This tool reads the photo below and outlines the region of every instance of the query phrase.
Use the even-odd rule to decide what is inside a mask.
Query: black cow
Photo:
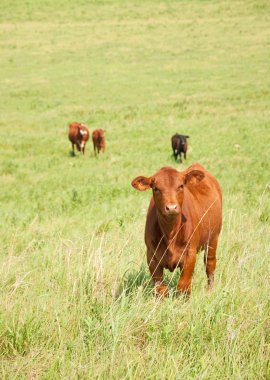
[[[182,161],[181,153],[184,153],[184,157],[186,160],[186,154],[188,146],[188,143],[187,138],[189,138],[189,136],[185,135],[176,134],[172,136],[171,140],[173,152],[173,154],[176,161],[177,159],[178,154],[180,158],[180,162],[182,162]]]

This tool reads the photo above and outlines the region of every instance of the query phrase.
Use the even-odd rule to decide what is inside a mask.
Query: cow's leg
[[[177,150],[173,150],[173,154],[176,162],[177,159],[177,157],[178,153]]]
[[[186,152],[184,152],[184,158],[186,161]]]
[[[189,250],[185,258],[181,273],[180,278],[177,285],[177,289],[180,294],[184,294],[183,293],[189,297],[191,292],[191,287],[192,277],[196,261],[196,251],[194,250]]]
[[[155,296],[158,297],[168,296],[168,289],[167,285],[163,282],[163,271],[164,269],[157,261],[150,257],[149,253],[148,256],[148,265],[149,269],[154,285]]]
[[[206,247],[204,257],[204,261],[206,269],[206,272],[208,280],[208,289],[212,289],[214,281],[214,274],[216,266],[216,251],[217,247],[218,237],[215,237],[215,238],[209,241],[209,245]]]
[[[86,143],[84,141],[84,145],[82,147],[82,152],[84,156],[85,153],[85,149]]]
[[[74,143],[72,143],[72,147],[73,155],[75,156]]]

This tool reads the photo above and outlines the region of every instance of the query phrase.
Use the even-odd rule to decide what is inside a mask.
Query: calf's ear
[[[189,184],[191,185],[199,183],[205,176],[206,175],[202,172],[204,171],[196,170],[191,170],[185,174],[184,181],[185,184]]]
[[[131,185],[136,189],[140,191],[144,191],[148,189],[150,189],[151,185],[151,177],[148,178],[143,176],[137,176],[131,183]]]

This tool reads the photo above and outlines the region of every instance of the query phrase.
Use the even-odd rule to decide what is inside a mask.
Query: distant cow
[[[73,154],[75,154],[74,149],[74,145],[76,145],[78,151],[83,153],[84,155],[85,151],[85,145],[89,138],[89,132],[87,128],[84,124],[76,122],[74,122],[69,124],[69,132],[68,136],[70,141],[71,141],[72,145]]]
[[[95,156],[97,151],[98,155],[100,151],[105,152],[105,130],[103,129],[95,129],[92,134],[92,138],[94,150]]]
[[[204,249],[204,259],[209,289],[213,285],[216,262],[216,251],[218,239],[222,224],[222,194],[221,189],[216,179],[199,164],[194,164],[181,173],[170,167],[164,167],[151,177],[139,176],[132,181],[132,186],[140,192],[151,188],[153,193],[148,210],[145,231],[145,241],[147,248],[147,259],[149,268],[155,287],[156,295],[167,295],[168,287],[163,281],[163,270],[168,268],[171,272],[180,267],[181,273],[177,288],[179,293],[190,295],[192,276],[196,261],[196,254],[200,249]]]
[[[178,154],[180,158],[180,162],[182,162],[181,152],[182,153],[184,153],[184,157],[186,160],[186,154],[188,146],[188,143],[187,138],[189,138],[189,136],[185,135],[176,134],[172,136],[171,140],[173,152],[173,154],[175,158],[176,161],[177,159]]]

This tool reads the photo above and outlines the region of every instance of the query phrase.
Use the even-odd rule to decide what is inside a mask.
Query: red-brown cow
[[[105,130],[103,129],[95,129],[92,134],[92,138],[94,150],[95,156],[97,150],[98,155],[101,150],[102,150],[103,154],[105,151]]]
[[[74,145],[76,145],[78,151],[83,153],[84,155],[85,151],[85,145],[89,138],[89,132],[87,128],[84,124],[76,122],[74,122],[69,124],[69,132],[68,136],[70,141],[71,141],[72,145],[73,154],[75,154],[74,149]]]
[[[216,179],[199,164],[194,164],[181,173],[170,167],[164,167],[151,177],[139,176],[132,181],[132,186],[137,190],[142,191],[152,188],[153,194],[148,211],[145,230],[145,241],[147,248],[147,259],[149,268],[155,287],[155,295],[167,295],[169,289],[163,281],[163,272],[165,268],[172,271],[179,266],[181,273],[177,288],[179,293],[190,295],[192,276],[196,261],[196,254],[201,249],[205,250],[204,258],[209,289],[213,285],[216,262],[216,251],[218,239],[222,224],[222,194],[221,189]]]

